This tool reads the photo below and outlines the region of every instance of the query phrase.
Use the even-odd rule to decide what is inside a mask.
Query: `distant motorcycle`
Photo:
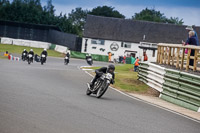
[[[94,84],[94,85],[91,89],[89,83],[87,84],[88,86],[86,93],[88,95],[92,94],[96,94],[97,99],[98,98],[102,97],[107,90],[110,84],[113,77],[112,78],[112,74],[109,73],[105,74],[104,74],[98,79],[97,80]]]
[[[28,54],[28,63],[29,65],[32,61],[33,64],[33,55],[32,54]]]
[[[23,61],[27,60],[27,54],[25,53],[22,54],[22,59]]]
[[[43,53],[41,56],[40,62],[41,60],[41,64],[42,66],[44,62],[45,64],[46,58],[46,57]]]
[[[68,65],[69,61],[69,57],[66,56],[64,59],[64,64],[67,65]]]
[[[91,67],[93,63],[93,61],[91,57],[90,57],[91,58],[87,58],[87,62]]]

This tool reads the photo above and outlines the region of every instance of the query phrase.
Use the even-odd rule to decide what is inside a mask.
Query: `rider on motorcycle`
[[[32,50],[31,48],[28,54],[32,54],[33,56],[31,57],[35,57],[34,56],[33,48]]]
[[[92,58],[91,54],[87,54],[86,57],[86,61],[89,57],[90,58],[92,59]]]
[[[90,88],[91,88],[95,85],[94,84],[97,80],[97,79],[101,77],[104,72],[105,74],[108,73],[112,74],[112,78],[113,77],[111,81],[111,84],[114,84],[115,80],[114,82],[115,74],[114,75],[115,67],[115,66],[111,64],[107,67],[103,67],[99,69],[96,69],[95,72],[96,74],[94,78],[90,84]]]
[[[32,60],[34,56],[34,54],[33,49],[30,49],[29,53],[27,53],[32,55]],[[33,63],[33,60],[32,61]]]
[[[27,54],[28,53],[25,48],[23,52],[22,53],[22,57],[24,52],[27,56]]]
[[[45,54],[45,58],[46,57],[44,62],[46,62],[46,59],[48,54],[46,49],[44,49],[41,54],[41,58],[43,53],[44,56]]]
[[[25,52],[26,57],[28,53],[25,48],[24,51],[22,53],[22,58],[24,58],[24,54]]]
[[[65,57],[68,57],[69,59],[70,56],[69,52],[67,52]]]

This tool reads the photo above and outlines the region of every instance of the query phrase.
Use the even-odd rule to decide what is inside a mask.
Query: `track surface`
[[[62,59],[49,57],[46,64],[42,65],[35,62],[29,66],[27,62],[20,62],[4,60],[0,59],[0,133],[200,133],[200,123],[191,120],[181,116],[153,106],[127,97],[113,90],[109,89],[101,99],[98,99],[93,96],[85,96],[86,86],[86,82],[88,82],[92,79],[86,73],[78,68],[87,65],[84,60],[71,59],[69,66],[65,66]],[[107,63],[94,62],[97,65],[105,66]]]

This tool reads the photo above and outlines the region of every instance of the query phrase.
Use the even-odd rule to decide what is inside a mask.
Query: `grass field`
[[[9,51],[7,52],[12,53],[21,54],[24,49],[27,49],[25,50],[30,51],[30,49],[33,49],[34,53],[35,54],[36,54],[40,55],[43,50],[43,48],[36,48],[30,47],[20,46],[14,45],[0,44],[0,53],[2,52]],[[53,50],[47,50],[48,54],[48,56],[59,57],[63,57],[63,54],[60,53]]]
[[[122,90],[128,92],[142,93],[146,93],[149,92],[150,88],[145,84],[142,82],[136,79],[138,78],[137,75],[138,73],[133,71],[133,65],[129,64],[124,64],[126,65],[116,65],[115,76],[115,84],[113,85],[112,86],[120,90]],[[97,69],[100,67],[93,67],[90,69]]]

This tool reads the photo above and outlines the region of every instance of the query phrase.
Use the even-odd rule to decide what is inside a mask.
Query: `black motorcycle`
[[[46,57],[43,53],[41,56],[40,62],[41,60],[41,65],[43,65],[46,61]]]
[[[23,53],[22,55],[22,59],[23,61],[27,60],[27,53]]]
[[[90,57],[91,58],[87,58],[87,62],[91,67],[93,63],[93,61],[91,57]]]
[[[64,59],[64,64],[67,65],[68,65],[69,61],[69,57],[67,55]]]
[[[32,61],[33,64],[33,55],[32,54],[28,54],[28,58],[27,59],[29,65]]]
[[[96,94],[96,97],[99,98],[103,96],[103,95],[107,90],[111,82],[112,78],[112,74],[109,73],[105,74],[104,74],[99,78],[97,80],[94,84],[94,85],[91,89],[89,83],[87,84],[88,86],[86,93],[88,95],[92,94]]]

